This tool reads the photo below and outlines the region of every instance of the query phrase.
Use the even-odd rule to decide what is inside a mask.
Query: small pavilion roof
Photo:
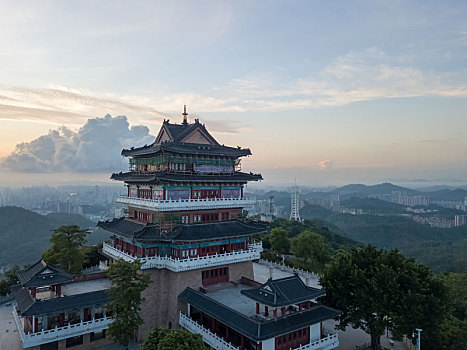
[[[260,287],[241,291],[242,294],[262,304],[274,307],[280,307],[295,304],[326,295],[324,290],[306,286],[303,282],[300,277],[295,275],[275,280],[270,279]]]
[[[20,283],[24,287],[39,287],[52,285],[69,282],[72,280],[72,277],[59,267],[52,265],[47,263],[41,259],[26,270],[21,270],[16,273]]]
[[[124,181],[130,183],[185,183],[189,182],[204,183],[223,183],[228,182],[241,183],[245,183],[249,181],[255,181],[262,180],[261,174],[237,172],[231,174],[219,175],[180,174],[180,173],[159,172],[143,174],[134,172],[127,172],[123,173],[116,173],[112,174],[111,179],[119,181]]]
[[[143,224],[123,218],[111,221],[103,222],[99,222],[98,226],[108,231],[132,240],[143,241],[154,241],[154,240],[179,242],[188,241],[196,241],[243,236],[248,236],[260,233],[266,231],[269,226],[263,223],[255,222],[243,222],[238,220],[234,220],[222,222],[181,225],[169,233],[163,232],[154,224]]]

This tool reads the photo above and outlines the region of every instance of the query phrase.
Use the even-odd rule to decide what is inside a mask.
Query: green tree
[[[437,338],[431,342],[432,344],[440,349],[446,349],[453,350],[462,349],[467,343],[467,273],[451,273],[440,277],[446,285],[449,291],[449,303],[451,307],[451,314],[440,326],[440,331]]]
[[[18,279],[15,273],[21,269],[18,265],[14,265],[7,271],[6,271],[4,275],[2,280],[0,280],[0,296],[3,296],[9,293],[10,293],[10,287],[17,284]]]
[[[111,282],[111,287],[109,291],[110,297],[108,308],[111,313],[114,320],[109,326],[108,332],[111,338],[118,342],[125,347],[126,347],[143,321],[139,314],[141,304],[144,300],[140,294],[150,285],[150,279],[148,275],[142,274],[140,269],[142,264],[139,261],[127,262],[121,259],[112,263],[107,271],[107,275]]]
[[[177,330],[170,330],[158,328],[154,328],[149,334],[146,340],[142,345],[141,350],[170,350],[174,349],[181,350],[208,350],[200,334],[194,334],[183,329]]]
[[[325,301],[341,311],[339,328],[344,329],[349,325],[355,328],[361,328],[371,336],[371,348],[375,350],[380,347],[380,337],[387,327],[397,338],[404,334],[411,334],[415,328],[422,328],[424,337],[424,349],[430,349],[429,338],[439,331],[439,326],[445,318],[447,310],[447,287],[425,266],[417,264],[411,259],[407,259],[396,250],[386,251],[380,250],[372,246],[367,247],[354,249],[349,253],[339,252],[332,263],[328,266],[320,281],[321,285],[326,289]]]
[[[201,335],[192,333],[185,330],[171,330],[165,337],[161,339],[158,346],[158,350],[170,350],[174,349],[181,350],[207,350]]]
[[[282,228],[273,228],[269,236],[269,241],[271,245],[271,250],[275,251],[281,254],[284,254],[289,252],[290,246],[290,242],[288,238],[287,231]]]
[[[296,236],[297,237],[292,238],[291,249],[293,253],[296,257],[303,258],[305,263],[309,261],[313,268],[318,272],[322,271],[325,264],[329,261],[329,257],[328,248],[325,242],[323,237],[319,234],[306,230]]]
[[[169,333],[169,329],[159,328],[153,328],[149,333],[145,341],[141,346],[141,350],[157,350],[160,342],[162,338],[163,338]]]
[[[100,243],[94,246],[83,246],[81,250],[82,253],[84,258],[83,264],[83,268],[86,268],[98,265],[102,257],[99,252],[102,248],[104,244]]]
[[[42,254],[42,258],[49,263],[58,265],[69,273],[74,274],[78,273],[82,270],[84,258],[82,248],[86,242],[86,236],[91,233],[87,230],[81,230],[77,225],[66,225],[54,230],[50,241],[53,246]]]

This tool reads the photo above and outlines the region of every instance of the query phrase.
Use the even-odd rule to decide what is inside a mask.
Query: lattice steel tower
[[[291,209],[290,220],[293,220],[301,222],[300,216],[299,213],[299,192],[298,187],[295,182],[295,184],[291,190]]]

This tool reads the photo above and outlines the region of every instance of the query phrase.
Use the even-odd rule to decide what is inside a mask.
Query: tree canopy
[[[310,262],[315,271],[322,271],[326,262],[329,260],[329,255],[328,248],[322,236],[316,233],[307,230],[300,233],[297,237],[292,238],[291,242],[291,249],[293,253],[296,257],[303,258],[305,263]]]
[[[207,348],[200,334],[194,334],[183,329],[175,330],[170,330],[159,328],[155,328],[149,333],[140,350],[170,350],[174,349],[181,350],[206,350]]]
[[[362,329],[371,335],[371,345],[373,350],[380,347],[380,337],[387,327],[394,335],[411,334],[415,328],[422,328],[424,336],[424,349],[430,349],[428,338],[437,332],[440,324],[444,320],[448,310],[447,295],[447,289],[442,281],[434,276],[430,270],[425,266],[417,264],[411,259],[407,259],[396,250],[386,251],[371,246],[353,249],[350,253],[339,252],[332,263],[328,266],[320,280],[321,285],[326,289],[325,301],[341,311],[339,328],[344,330],[347,325]]]
[[[128,346],[129,341],[133,338],[136,331],[143,321],[139,314],[141,303],[145,300],[141,297],[141,293],[149,286],[150,282],[149,276],[141,273],[141,263],[137,260],[129,263],[121,259],[112,263],[107,271],[107,275],[111,282],[111,287],[109,291],[110,297],[108,308],[111,313],[114,320],[109,326],[108,333],[110,337],[124,346]]]
[[[82,248],[86,242],[86,236],[91,233],[87,229],[82,230],[77,225],[66,225],[54,230],[50,241],[53,246],[42,254],[42,258],[49,263],[58,265],[69,273],[74,274],[79,273],[83,267],[84,256],[82,250]]]
[[[200,334],[194,334],[183,329],[175,330],[170,330],[159,328],[154,328],[149,334],[142,346],[140,350],[170,350],[174,349],[181,350],[205,350],[207,349]]]
[[[269,241],[271,245],[272,250],[281,254],[285,254],[289,252],[290,244],[290,242],[288,238],[288,234],[286,230],[282,228],[273,228],[269,236]]]

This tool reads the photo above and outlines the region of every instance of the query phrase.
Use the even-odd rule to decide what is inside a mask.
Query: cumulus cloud
[[[318,164],[320,170],[324,170],[329,168],[333,166],[334,162],[331,160],[321,160]]]
[[[3,168],[18,172],[40,173],[49,172],[65,172],[88,173],[108,172],[127,169],[127,160],[120,156],[121,149],[152,143],[156,137],[149,134],[149,129],[141,125],[130,127],[126,116],[113,117],[109,114],[102,118],[90,119],[76,132],[66,127],[61,127],[55,130],[50,130],[47,135],[43,135],[32,141],[18,144],[15,150],[0,163]]]

